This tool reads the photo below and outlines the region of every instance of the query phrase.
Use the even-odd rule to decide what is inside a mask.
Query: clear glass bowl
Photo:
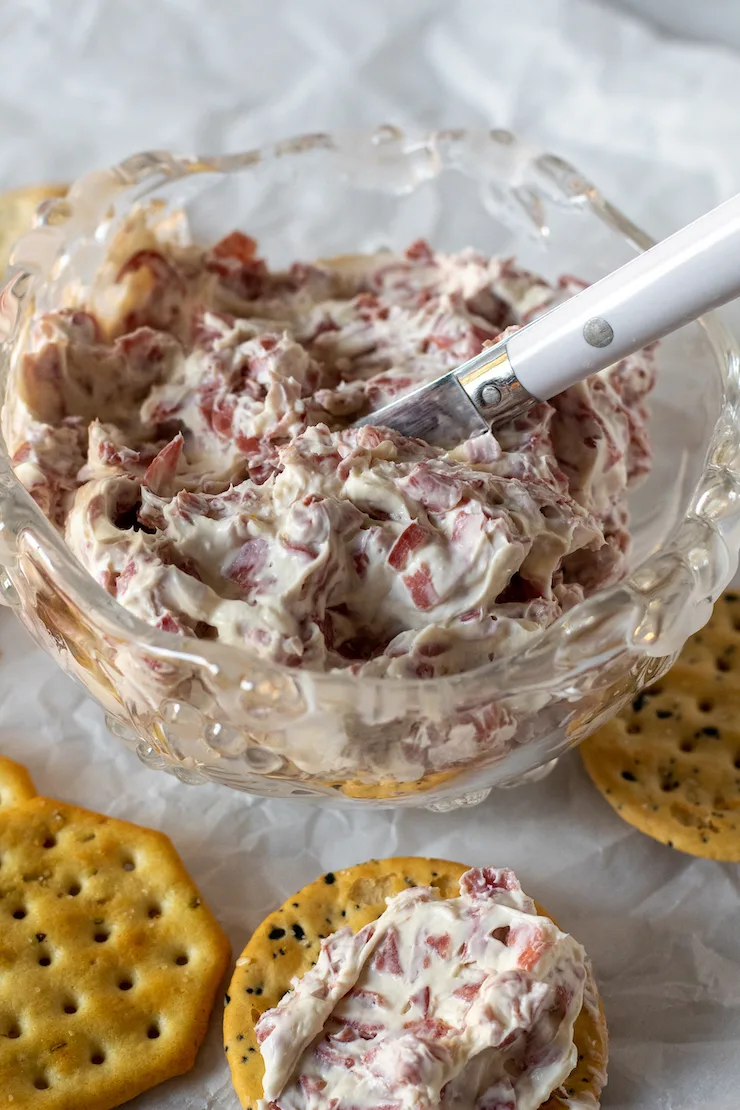
[[[687,637],[707,620],[713,600],[734,574],[740,537],[740,437],[738,431],[738,353],[717,319],[709,317],[659,344],[659,378],[652,404],[653,472],[631,499],[634,545],[631,576],[572,609],[526,651],[464,674],[431,680],[375,679],[288,669],[231,648],[157,631],[127,613],[90,578],[16,480],[5,451],[0,460],[0,590],[37,640],[104,705],[111,729],[149,766],[170,771],[188,784],[212,780],[258,795],[307,798],[341,805],[432,805],[438,809],[478,801],[494,785],[512,785],[534,774],[592,731],[667,668]],[[371,134],[309,135],[245,154],[207,160],[149,152],[77,181],[64,200],[46,202],[34,230],[17,245],[0,296],[0,363],[6,390],[31,312],[59,306],[69,285],[89,282],[123,216],[135,205],[154,202],[185,211],[194,240],[213,240],[237,226],[257,238],[271,264],[404,245],[422,235],[443,251],[471,245],[485,252],[510,254],[550,279],[568,271],[591,282],[651,244],[648,238],[612,207],[589,182],[561,159],[531,149],[506,132],[444,131],[412,137],[387,126]]]

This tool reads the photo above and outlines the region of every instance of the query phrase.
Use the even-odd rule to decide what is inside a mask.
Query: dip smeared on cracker
[[[159,629],[248,648],[277,663],[320,671],[347,668],[362,675],[426,678],[461,672],[519,649],[581,599],[624,575],[629,545],[625,493],[650,467],[645,399],[654,381],[652,355],[645,351],[537,406],[508,427],[445,451],[377,427],[350,428],[356,418],[472,357],[509,327],[518,326],[579,286],[565,278],[557,289],[505,259],[489,259],[472,250],[446,256],[416,242],[403,255],[385,253],[270,271],[250,238],[237,231],[206,250],[185,244],[177,220],[151,225],[142,210],[121,230],[86,296],[33,320],[26,349],[14,370],[3,422],[17,474],[90,573],[126,608]]]
[[[486,868],[467,871],[460,880],[460,897],[444,900],[434,887],[413,887],[390,898],[384,914],[354,934],[348,926],[324,939],[315,966],[293,982],[293,990],[257,1021],[256,1032],[265,1066],[262,1106],[290,1110],[314,1110],[328,1106],[383,1107],[449,1106],[537,1110],[571,1073],[578,1055],[574,1042],[574,1024],[582,1008],[587,971],[584,950],[548,918],[539,916],[512,871]]]

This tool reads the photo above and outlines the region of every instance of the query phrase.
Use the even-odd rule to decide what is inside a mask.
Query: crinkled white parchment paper
[[[659,36],[638,21],[596,0],[186,0],[29,0],[3,7],[0,37],[0,187],[72,176],[145,147],[227,152],[304,130],[376,124],[505,125],[572,159],[630,214],[655,234],[664,234],[740,188],[740,55],[720,47]],[[100,710],[29,641],[9,613],[0,614],[0,749],[28,764],[41,791],[159,828],[170,835],[239,952],[260,917],[316,874],[373,856],[410,853],[513,866],[534,894],[586,945],[595,963],[611,1030],[610,1081],[602,1104],[613,1110],[736,1110],[740,1102],[740,869],[689,859],[630,831],[592,789],[573,754],[543,783],[496,794],[476,809],[445,815],[406,811],[376,814],[325,810],[295,802],[258,801],[214,786],[193,788],[146,770],[106,733]],[[238,1110],[220,1043],[220,1000],[195,1071],[131,1103],[132,1110]]]

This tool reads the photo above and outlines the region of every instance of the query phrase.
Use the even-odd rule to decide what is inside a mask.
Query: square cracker
[[[189,1070],[203,1038],[218,985],[228,963],[229,944],[168,839],[159,833],[39,796],[0,813],[0,1092],[16,1110],[109,1110],[163,1080]]]
[[[413,886],[435,886],[444,899],[459,895],[459,880],[467,866],[443,860],[410,857],[371,861],[324,875],[295,894],[259,925],[239,958],[227,993],[224,1020],[224,1040],[234,1086],[244,1110],[255,1110],[262,1096],[263,1062],[254,1028],[263,1012],[274,1007],[290,988],[291,977],[305,974],[317,957],[321,939],[347,924],[355,932],[382,914],[386,907],[385,899]],[[574,1037],[579,1061],[563,1086],[554,1092],[540,1110],[572,1110],[576,1097],[596,1110],[601,1090],[606,1082],[607,1040],[606,1023],[596,987],[589,967],[583,1008],[576,1021]]]

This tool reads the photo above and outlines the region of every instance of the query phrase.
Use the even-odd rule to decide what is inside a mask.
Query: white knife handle
[[[519,382],[535,399],[546,400],[589,375],[595,373],[707,312],[740,295],[740,193],[513,335],[506,343],[508,358]]]

